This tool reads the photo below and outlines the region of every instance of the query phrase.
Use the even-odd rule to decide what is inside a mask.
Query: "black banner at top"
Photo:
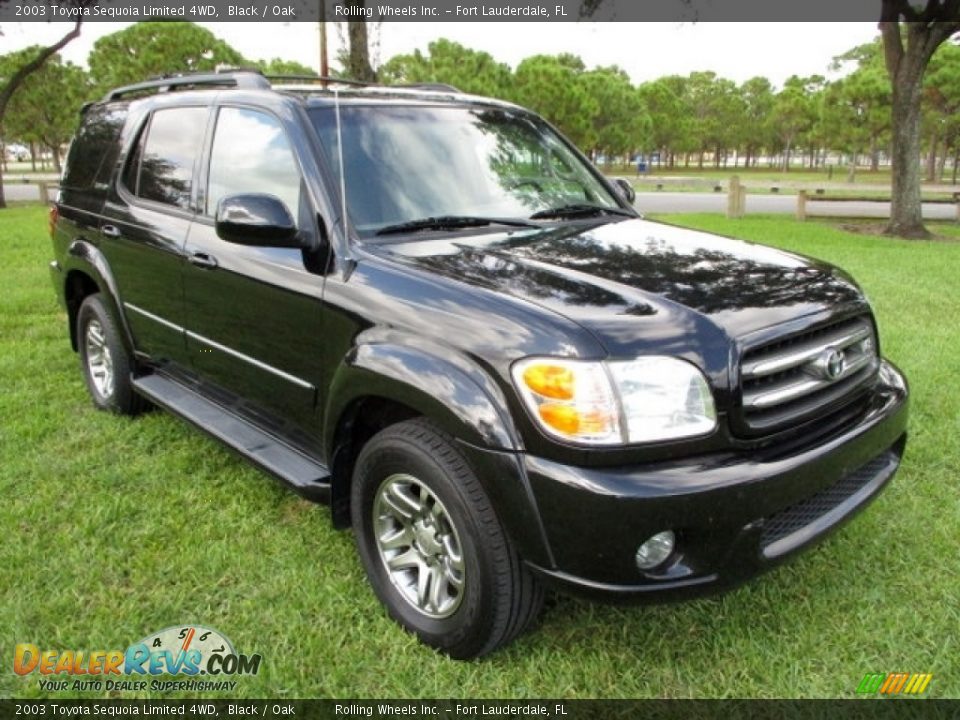
[[[882,0],[48,0],[0,0],[0,21],[48,22],[74,20],[81,16],[85,22],[163,20],[238,22],[337,22],[355,20],[374,22],[707,22],[733,21],[832,22],[879,20]]]

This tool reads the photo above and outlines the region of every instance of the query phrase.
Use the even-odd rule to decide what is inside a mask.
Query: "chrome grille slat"
[[[743,366],[742,376],[747,379],[769,375],[802,365],[816,357],[829,347],[844,349],[871,336],[870,328],[865,326],[856,329],[852,332],[842,329],[833,332],[821,338],[815,338],[803,344],[788,355],[778,356],[768,359],[759,358]]]
[[[876,375],[879,365],[872,323],[868,315],[843,320],[826,326],[776,339],[762,346],[746,350],[741,360],[739,421],[744,431],[754,434],[773,431],[825,415],[863,395],[860,391]]]
[[[743,402],[744,407],[750,409],[765,409],[791,401],[828,387],[854,374],[876,360],[868,354],[863,354],[850,361],[843,373],[833,381],[815,378],[805,374],[798,377],[791,376],[774,384],[765,386],[750,392],[744,391]]]

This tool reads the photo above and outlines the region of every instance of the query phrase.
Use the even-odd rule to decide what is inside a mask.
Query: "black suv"
[[[764,247],[644,220],[633,210],[631,188],[607,180],[547,122],[520,107],[438,86],[409,88],[274,84],[254,73],[236,72],[161,79],[115,90],[85,110],[52,214],[54,286],[69,319],[70,338],[96,407],[128,415],[155,403],[188,420],[310,499],[329,502],[335,526],[352,528],[371,586],[395,619],[425,642],[457,658],[476,657],[510,641],[537,617],[546,584],[606,598],[685,598],[735,585],[821,538],[875,498],[894,473],[905,448],[908,392],[902,375],[881,357],[871,308],[850,276],[827,264]]]

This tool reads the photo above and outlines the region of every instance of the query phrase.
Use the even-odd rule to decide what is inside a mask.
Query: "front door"
[[[225,106],[218,109],[200,215],[189,230],[183,275],[187,318],[187,345],[191,364],[198,375],[234,395],[249,412],[268,423],[282,423],[284,435],[295,436],[299,431],[307,444],[319,440],[319,420],[314,411],[321,380],[322,315],[320,311],[324,277],[307,269],[303,250],[255,247],[228,243],[217,236],[214,225],[217,203],[228,195],[263,192],[278,197],[286,204],[302,233],[315,233],[315,215],[303,190],[301,172],[280,119],[264,111],[242,107]]]

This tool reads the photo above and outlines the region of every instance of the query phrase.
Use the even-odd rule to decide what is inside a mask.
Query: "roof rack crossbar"
[[[247,89],[270,89],[270,83],[264,76],[253,72],[203,72],[193,74],[187,73],[168,76],[114,89],[108,92],[102,102],[108,102],[118,100],[127,95],[147,91],[168,92],[179,87],[208,86],[233,87]]]

